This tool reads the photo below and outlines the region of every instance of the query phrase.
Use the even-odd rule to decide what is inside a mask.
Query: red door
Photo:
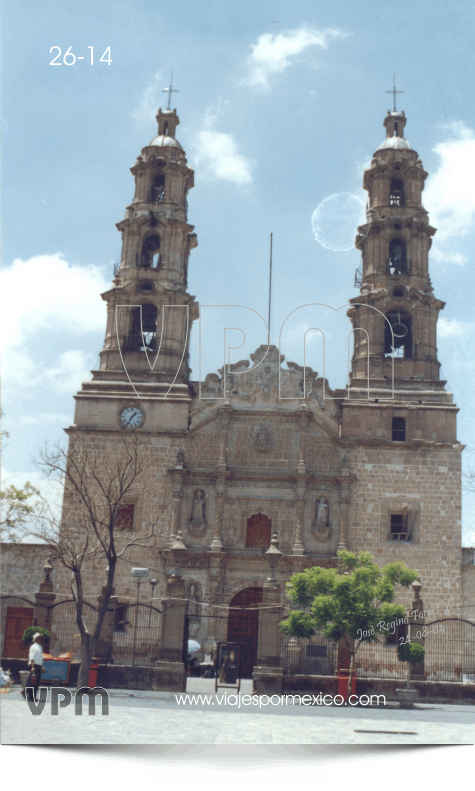
[[[263,588],[247,588],[235,595],[230,604],[230,608],[240,608],[238,609],[229,609],[227,642],[237,642],[242,644],[241,678],[252,678],[252,671],[257,659],[259,612],[257,605],[263,601]]]
[[[28,658],[28,647],[23,643],[21,639],[24,632],[27,628],[33,625],[34,609],[26,607],[7,607],[3,656],[10,658]]]

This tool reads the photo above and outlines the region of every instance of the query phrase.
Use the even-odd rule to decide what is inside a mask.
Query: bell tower
[[[362,255],[362,267],[357,274],[361,295],[349,301],[355,305],[349,312],[355,332],[355,349],[352,368],[352,386],[366,377],[368,367],[372,388],[384,388],[391,380],[394,362],[394,386],[407,388],[410,382],[430,382],[432,387],[440,388],[436,341],[436,327],[438,314],[445,304],[434,297],[428,269],[429,252],[435,230],[429,223],[429,216],[422,204],[422,193],[427,175],[420,159],[403,135],[406,119],[404,112],[388,112],[384,121],[387,136],[374,154],[370,168],[365,171],[363,185],[369,196],[366,224],[358,228],[356,244]]]
[[[368,194],[366,223],[359,227],[355,243],[362,256],[362,265],[356,274],[356,284],[360,286],[360,294],[351,300],[348,315],[353,325],[354,345],[350,379],[343,405],[343,429],[356,436],[373,436],[379,419],[374,414],[370,421],[358,419],[356,402],[364,400],[368,419],[368,407],[385,404],[389,408],[400,406],[400,412],[393,410],[392,432],[389,417],[385,415],[379,436],[397,439],[397,425],[402,426],[409,414],[407,409],[419,409],[417,437],[455,439],[455,407],[452,403],[452,395],[444,390],[446,382],[439,378],[440,364],[437,357],[436,330],[439,312],[446,304],[434,296],[429,273],[429,252],[436,229],[430,225],[428,213],[422,204],[422,193],[427,174],[417,153],[404,137],[406,122],[405,112],[388,111],[383,123],[386,130],[386,138],[374,153],[370,168],[365,171],[363,185]],[[447,410],[443,420],[431,408],[437,404]],[[351,403],[353,428],[349,429]],[[427,404],[427,411],[422,411],[421,404]],[[414,415],[411,419],[414,428],[416,420]]]
[[[115,397],[130,402],[139,401],[144,424],[146,400],[165,400],[168,410],[175,401],[189,402],[189,341],[192,322],[198,315],[198,305],[187,290],[189,251],[198,245],[193,226],[188,223],[187,194],[194,185],[194,172],[188,166],[184,150],[175,136],[179,120],[176,109],[159,110],[157,115],[158,133],[141,152],[131,170],[135,180],[135,194],[132,203],[126,207],[125,218],[116,225],[122,236],[121,260],[114,268],[113,287],[101,295],[107,304],[107,321],[104,345],[100,355],[99,370],[93,371],[93,381],[84,384],[77,397],[76,422],[88,424],[91,414],[90,399],[104,398],[100,411],[106,423],[117,424],[117,415],[105,406]]]
[[[102,296],[107,303],[108,315],[105,344],[101,355],[100,370],[128,371],[131,375],[145,373],[156,380],[169,384],[173,381],[184,382],[188,375],[188,350],[191,321],[196,314],[197,307],[186,290],[189,252],[197,243],[196,235],[187,221],[187,193],[194,185],[193,172],[187,165],[184,151],[174,135],[179,119],[175,110],[158,110],[158,135],[142,151],[131,171],[135,179],[135,195],[132,204],[127,207],[125,217],[117,226],[122,235],[122,252],[120,265],[116,268],[113,288]]]

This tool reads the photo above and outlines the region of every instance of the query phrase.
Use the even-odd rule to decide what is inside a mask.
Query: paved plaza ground
[[[175,693],[145,691],[109,690],[110,698],[109,716],[102,716],[99,698],[95,716],[88,715],[86,698],[82,717],[74,714],[74,705],[60,709],[58,715],[52,715],[49,699],[41,715],[33,716],[17,685],[7,694],[1,695],[2,744],[337,744],[473,744],[475,740],[475,706],[419,703],[412,711],[401,710],[396,703],[389,703],[384,707],[356,707],[285,705],[259,707],[251,706],[238,708],[233,704],[219,705],[214,697],[214,680],[189,679],[187,693],[213,694],[212,703],[178,705]],[[252,681],[243,681],[240,695],[251,694]],[[232,690],[218,690],[219,697],[225,692],[232,696]]]

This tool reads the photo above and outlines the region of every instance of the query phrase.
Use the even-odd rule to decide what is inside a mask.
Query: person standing
[[[41,676],[43,668],[43,660],[42,637],[41,633],[35,633],[33,637],[32,645],[30,646],[28,659],[30,668],[30,674],[24,688],[21,692],[26,699],[28,693],[28,700],[33,698],[36,703],[38,696],[38,690],[41,680]],[[28,687],[27,694],[25,694],[25,691]]]

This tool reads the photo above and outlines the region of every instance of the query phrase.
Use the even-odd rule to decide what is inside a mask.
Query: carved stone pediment
[[[324,388],[327,395],[333,396],[333,393],[321,377],[308,366],[304,367],[290,361],[287,368],[282,367],[285,358],[275,346],[262,345],[250,356],[252,364],[246,359],[218,370],[218,374],[208,374],[201,386],[201,396],[202,400],[224,398],[250,403],[269,402],[276,402],[282,399],[298,399],[311,398],[318,402],[322,399]]]

